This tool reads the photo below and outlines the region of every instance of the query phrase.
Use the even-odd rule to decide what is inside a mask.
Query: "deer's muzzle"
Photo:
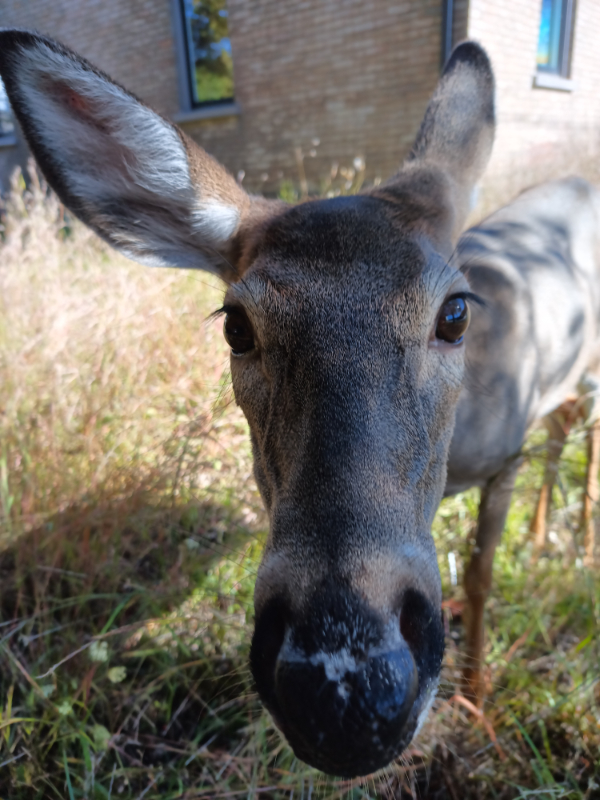
[[[412,591],[405,594],[400,609],[387,618],[372,609],[350,589],[324,587],[316,592],[302,614],[292,614],[283,597],[273,598],[258,615],[252,646],[251,665],[260,696],[299,758],[327,773],[347,777],[369,774],[385,766],[402,752],[415,733],[421,714],[428,706],[436,687],[443,651],[443,632],[440,615],[424,596]]]

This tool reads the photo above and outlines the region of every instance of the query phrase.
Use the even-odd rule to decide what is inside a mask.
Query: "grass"
[[[543,469],[538,432],[527,445],[531,455],[519,478],[507,531],[496,558],[494,591],[487,608],[488,641],[486,725],[451,700],[460,671],[460,639],[460,583],[476,515],[477,493],[469,492],[444,502],[434,527],[444,588],[448,645],[441,695],[426,727],[402,762],[363,782],[329,779],[297,761],[257,702],[246,665],[252,625],[253,582],[267,523],[253,482],[246,422],[233,402],[229,386],[227,350],[210,312],[219,305],[220,289],[201,273],[146,269],[119,258],[83,228],[64,219],[61,208],[33,173],[29,192],[17,176],[1,218],[0,273],[0,799],[12,798],[353,798],[595,798],[600,794],[600,592],[596,577],[581,567],[577,512],[585,463],[582,432],[572,438],[562,462],[547,554],[534,564],[528,526]],[[459,585],[453,584],[448,555],[453,554]]]

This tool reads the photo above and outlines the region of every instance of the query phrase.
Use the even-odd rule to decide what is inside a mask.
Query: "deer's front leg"
[[[484,630],[483,619],[485,602],[491,587],[493,561],[496,548],[501,538],[509,508],[516,475],[522,459],[516,458],[506,465],[498,475],[491,479],[482,491],[475,544],[471,556],[465,575],[464,582],[466,601],[464,617],[465,625],[465,666],[463,672],[463,691],[467,697],[477,703],[481,703],[483,699],[483,689],[481,677],[481,665],[484,642]]]
[[[571,426],[571,417],[566,408],[562,407],[555,412],[548,415],[544,420],[544,424],[548,431],[547,451],[544,480],[538,499],[536,510],[531,522],[530,529],[536,538],[534,548],[537,559],[546,545],[548,513],[552,495],[552,491],[558,472],[558,464]]]
[[[598,473],[600,462],[600,422],[595,420],[587,432],[588,444],[588,459],[586,479],[586,488],[583,499],[582,520],[582,527],[584,531],[584,545],[585,549],[584,564],[589,567],[594,567],[598,556],[596,552],[596,534],[595,527],[596,521],[594,513],[600,497],[600,488],[598,482]]]

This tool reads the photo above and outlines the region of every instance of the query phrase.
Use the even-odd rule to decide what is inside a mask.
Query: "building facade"
[[[349,182],[358,169],[367,181],[385,179],[399,167],[410,146],[452,43],[468,37],[481,42],[491,56],[497,79],[498,130],[492,161],[480,188],[479,213],[498,205],[531,183],[570,172],[592,173],[600,142],[600,49],[594,44],[600,25],[600,4],[595,0],[411,0],[128,0],[84,0],[0,0],[0,26],[37,29],[73,48],[182,128],[219,160],[251,190],[274,194],[287,182],[317,190],[327,186],[332,174]],[[0,93],[0,185],[5,187],[10,170],[25,157],[26,149],[17,130],[7,118]]]

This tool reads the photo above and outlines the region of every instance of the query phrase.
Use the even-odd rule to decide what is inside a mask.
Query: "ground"
[[[544,435],[533,433],[495,566],[493,593],[487,608],[487,702],[479,719],[454,697],[460,675],[462,578],[477,510],[477,491],[444,501],[434,526],[444,590],[447,648],[441,693],[424,731],[401,762],[362,782],[330,779],[296,761],[257,700],[247,666],[252,623],[252,591],[267,523],[253,479],[246,423],[233,401],[229,384],[227,349],[211,312],[220,305],[220,289],[201,273],[146,269],[121,259],[71,220],[35,177],[28,193],[18,177],[1,219],[0,286],[0,798],[348,798],[600,798],[600,587],[595,575],[582,567],[578,513],[585,462],[582,430],[574,434],[562,460],[547,552],[535,560],[528,527],[543,471]]]

